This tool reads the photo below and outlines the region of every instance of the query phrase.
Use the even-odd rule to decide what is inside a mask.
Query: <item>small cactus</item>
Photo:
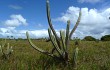
[[[76,47],[73,53],[73,61],[74,69],[77,69],[77,65],[78,55],[78,51],[79,51],[78,47]]]
[[[0,52],[3,59],[9,59],[9,58],[13,51],[12,49],[12,45],[11,48],[8,42],[6,45],[6,38],[4,44],[2,41],[2,44],[0,46]],[[4,47],[7,46],[7,48]]]

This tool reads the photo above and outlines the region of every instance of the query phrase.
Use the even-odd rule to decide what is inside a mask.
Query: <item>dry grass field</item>
[[[63,66],[63,64],[58,62],[58,61],[55,60],[50,57],[44,55],[38,52],[31,47],[27,40],[17,40],[19,41],[11,40],[7,40],[7,42],[8,42],[13,46],[13,50],[14,50],[12,54],[9,59],[10,60],[2,59],[0,56],[0,70],[73,70],[73,67],[71,63],[72,63],[72,60],[70,60],[71,64],[70,62],[69,66]],[[80,40],[78,48],[79,46],[78,62],[78,70],[110,70],[110,43],[109,41],[105,42],[101,42],[100,40],[100,42],[88,41],[81,41]],[[48,51],[51,51],[52,47],[52,46],[51,42],[47,42],[39,40],[32,40],[37,46]],[[73,57],[72,53],[73,53],[74,46],[75,48],[74,41],[71,41],[70,43],[69,52],[70,56],[68,57],[72,58]]]

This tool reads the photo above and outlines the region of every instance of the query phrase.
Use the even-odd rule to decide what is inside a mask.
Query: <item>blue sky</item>
[[[106,34],[109,34],[109,21],[107,18],[110,14],[109,15],[110,9],[110,1],[108,0],[50,0],[51,15],[54,27],[57,30],[55,31],[59,31],[61,29],[65,29],[66,24],[65,24],[67,20],[71,20],[72,24],[71,29],[73,25],[74,26],[76,20],[77,20],[79,9],[83,10],[82,11],[82,14],[83,16],[78,29],[76,31],[74,35],[72,36],[77,36],[83,38],[84,36],[91,35],[97,38],[98,38]],[[0,35],[3,37],[14,35],[12,36],[17,37],[21,37],[25,38],[25,32],[28,31],[29,31],[32,37],[42,37],[46,36],[47,38],[48,34],[47,32],[48,26],[46,14],[46,0],[1,0],[0,3],[0,17]],[[106,24],[105,26],[101,26],[104,24]],[[97,29],[97,27],[100,27],[100,29]],[[101,21],[99,20],[103,20],[103,22]],[[97,17],[97,21],[96,19]],[[94,27],[91,27],[92,26]],[[103,29],[104,28],[106,29]]]

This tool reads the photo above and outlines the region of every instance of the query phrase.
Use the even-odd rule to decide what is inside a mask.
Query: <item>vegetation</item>
[[[86,36],[86,38],[85,36],[83,40],[88,41],[96,41],[96,39],[94,37],[90,36]]]
[[[61,62],[59,65],[59,62],[53,59],[52,58],[42,54],[38,52],[32,48],[29,46],[31,46],[28,42],[27,40],[13,41],[15,40],[7,40],[8,43],[13,46],[13,50],[14,50],[9,60],[4,60],[0,59],[0,70],[73,70],[73,66],[72,64],[68,66],[64,66]],[[110,70],[110,41],[102,42],[97,43],[93,41],[81,41],[78,46],[79,50],[78,54],[79,56],[78,55],[77,67],[78,69],[76,70]],[[42,48],[47,51],[51,52],[52,46],[51,42],[48,42],[36,40],[32,40],[34,44],[40,46],[38,47]],[[74,45],[75,43],[74,41],[70,41],[69,48],[68,48],[70,56],[69,55],[70,61],[71,64],[73,61],[72,59],[73,55],[73,48],[74,50],[76,46]]]
[[[110,41],[110,35],[106,35],[101,37],[101,41]]]
[[[8,35],[7,38],[8,38],[7,42],[8,42],[7,44],[5,39],[4,43],[1,38],[0,41],[0,70],[110,70],[110,35],[106,35],[101,38],[102,41],[96,40],[94,37],[90,36],[86,36],[84,39],[85,41],[76,38],[73,40],[71,40],[71,37],[74,32],[76,29],[80,21],[81,15],[81,11],[79,12],[79,16],[75,26],[73,28],[71,32],[70,29],[70,22],[68,19],[67,24],[66,31],[60,31],[60,37],[58,37],[52,25],[51,19],[50,16],[49,0],[47,0],[46,5],[47,11],[47,15],[49,27],[48,31],[49,35],[49,39],[47,40],[42,38],[40,39],[30,39],[28,32],[26,33],[28,41],[25,39],[20,39],[22,38],[16,39],[19,41],[15,41],[13,36],[11,36],[11,40]],[[10,47],[9,42],[13,47],[14,45],[13,49]],[[39,47],[35,46],[38,45]],[[30,48],[33,47],[34,49]],[[43,50],[41,49],[42,47],[43,49]],[[101,42],[104,41],[106,42]],[[14,49],[15,51],[12,50]],[[12,53],[13,51],[13,55]],[[29,47],[30,46],[32,47]],[[13,57],[10,57],[11,56]]]

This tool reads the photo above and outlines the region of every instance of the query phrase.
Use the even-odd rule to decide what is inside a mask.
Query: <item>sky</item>
[[[86,36],[92,36],[96,38],[100,38],[100,37],[105,35],[110,34],[110,18],[109,20],[110,14],[110,0],[50,0],[50,6],[52,22],[55,29],[58,35],[60,30],[65,30],[67,22],[67,20],[70,20],[71,22],[71,29],[73,28],[76,22],[79,15],[79,10],[81,9],[82,14],[80,23],[72,37],[76,37],[83,38]],[[48,25],[46,13],[46,0],[0,0],[0,37],[14,36],[16,38],[26,38],[26,31],[28,31],[30,35],[31,38],[37,38],[48,37]]]

